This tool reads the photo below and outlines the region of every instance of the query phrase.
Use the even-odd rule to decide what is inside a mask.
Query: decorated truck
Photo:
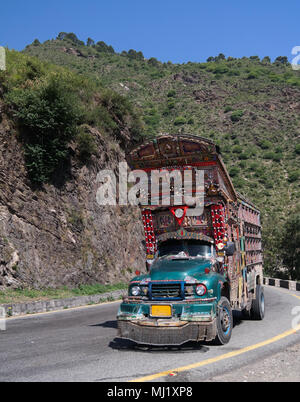
[[[127,155],[127,161],[131,169],[145,172],[149,178],[149,189],[153,171],[172,173],[176,170],[182,172],[190,171],[192,179],[191,191],[195,194],[195,172],[203,172],[202,209],[185,205],[174,205],[175,191],[171,187],[170,205],[163,205],[159,202],[163,195],[162,185],[159,191],[148,205],[141,206],[141,216],[144,225],[147,273],[141,275],[139,271],[129,284],[128,294],[123,300],[118,312],[118,337],[131,340],[139,344],[152,345],[180,345],[188,341],[213,341],[218,344],[227,344],[231,338],[233,327],[233,310],[239,310],[244,317],[259,320],[263,320],[265,308],[263,287],[261,229],[259,209],[235,190],[221,157],[219,147],[209,140],[198,136],[163,134],[153,140],[136,147]]]

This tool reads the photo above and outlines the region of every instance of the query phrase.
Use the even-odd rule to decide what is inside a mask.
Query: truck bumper
[[[118,337],[121,338],[130,340],[140,344],[145,344],[157,346],[162,345],[181,345],[189,341],[210,341],[215,339],[217,333],[216,324],[216,320],[215,318],[210,322],[181,322],[180,325],[169,326],[156,326],[141,324],[134,322],[123,320],[118,320]]]

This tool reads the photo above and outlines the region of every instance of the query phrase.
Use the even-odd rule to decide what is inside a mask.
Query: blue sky
[[[97,41],[102,40],[111,45],[118,51],[133,49],[142,51],[147,58],[155,57],[162,61],[182,62],[195,61],[204,61],[210,56],[215,56],[221,52],[228,56],[238,57],[256,55],[263,57],[267,55],[273,59],[282,54],[292,60],[291,49],[300,44],[300,0],[251,0],[217,0],[208,2],[199,0],[56,0],[11,0],[0,3],[0,45],[20,50],[37,38],[42,41],[56,37],[60,31],[73,32],[83,41],[90,37]]]

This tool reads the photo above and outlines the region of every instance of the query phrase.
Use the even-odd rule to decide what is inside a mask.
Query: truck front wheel
[[[233,317],[231,308],[230,303],[226,297],[221,297],[221,298],[218,304],[217,321],[217,335],[215,339],[215,343],[219,345],[223,345],[228,343],[231,339],[233,324]]]

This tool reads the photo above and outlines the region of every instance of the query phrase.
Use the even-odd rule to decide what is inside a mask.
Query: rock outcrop
[[[58,179],[57,185],[46,185],[41,189],[33,189],[27,177],[22,146],[18,138],[18,133],[2,113],[0,121],[0,289],[11,287],[33,287],[37,288],[71,286],[96,282],[105,283],[114,283],[131,278],[136,268],[144,268],[143,231],[138,208],[116,207],[100,207],[96,201],[97,184],[96,178],[100,169],[116,169],[120,160],[124,160],[124,154],[117,144],[108,143],[97,130],[93,131],[99,154],[93,157],[88,165],[82,165],[76,157],[71,157],[68,178],[65,182]]]

